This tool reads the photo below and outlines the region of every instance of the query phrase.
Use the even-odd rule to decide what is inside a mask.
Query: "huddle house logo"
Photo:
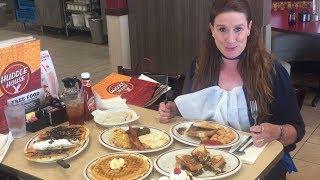
[[[122,82],[118,82],[114,83],[107,87],[107,91],[111,94],[115,94],[118,95],[129,92],[133,89],[133,84],[130,83],[125,81],[120,81]]]
[[[0,79],[1,85],[0,87],[2,91],[6,94],[13,95],[17,94],[24,90],[28,83],[30,79],[31,73],[30,67],[26,64],[18,61],[10,64],[5,68],[1,75]]]

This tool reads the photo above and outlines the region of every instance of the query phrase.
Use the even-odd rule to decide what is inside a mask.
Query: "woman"
[[[243,131],[251,132],[253,139],[254,145],[259,147],[274,140],[278,140],[284,145],[285,155],[282,159],[264,179],[282,179],[285,175],[287,171],[291,172],[296,170],[291,158],[288,152],[295,149],[295,144],[302,139],[305,133],[305,128],[289,76],[284,68],[271,58],[270,54],[266,52],[253,22],[248,2],[245,0],[216,0],[213,5],[210,16],[209,29],[206,43],[204,49],[202,49],[199,61],[197,65],[192,89],[194,93],[183,95],[176,98],[174,102],[161,103],[159,108],[160,122],[164,123],[169,122],[172,117],[180,113],[185,119],[204,119],[217,121]],[[257,104],[258,114],[257,123],[252,117],[250,110],[250,102],[254,102]]]

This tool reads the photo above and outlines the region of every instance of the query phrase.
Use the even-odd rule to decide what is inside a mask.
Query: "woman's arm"
[[[270,142],[274,140],[279,140],[284,146],[288,146],[286,150],[290,151],[294,149],[294,144],[300,141],[303,137],[305,133],[305,126],[298,107],[297,100],[293,87],[291,83],[291,79],[285,69],[278,63],[275,65],[276,73],[272,81],[274,101],[271,107],[271,115],[268,122],[260,124],[261,125],[250,127],[253,137],[255,146],[262,146],[266,142]],[[281,126],[282,128],[282,136],[281,133]]]
[[[170,119],[179,114],[179,111],[175,103],[170,101],[166,103],[162,102],[160,103],[159,108],[159,122],[163,123],[167,123],[171,120]]]
[[[285,124],[287,125],[282,125],[282,131],[280,125],[279,128],[280,134],[278,140],[285,146],[295,143],[297,139],[297,133],[296,128],[289,124]]]
[[[305,125],[303,121],[302,117],[300,113],[300,109],[298,106],[296,94],[294,89],[292,85],[292,81],[286,70],[278,62],[275,67],[276,69],[276,75],[273,82],[274,86],[273,90],[274,94],[274,102],[272,108],[272,114],[271,123],[285,126],[284,127],[284,133],[285,135],[283,141],[285,145],[293,144],[299,142],[303,137],[305,133]]]
[[[255,146],[259,147],[263,145],[267,142],[270,142],[274,140],[278,140],[284,145],[282,146],[287,146],[296,142],[297,136],[297,132],[294,126],[290,125],[291,124],[279,125],[268,123],[262,123],[262,124],[255,126],[251,127],[250,129],[252,133],[254,144]]]

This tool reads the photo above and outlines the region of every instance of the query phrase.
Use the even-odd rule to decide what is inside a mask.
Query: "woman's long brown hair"
[[[248,99],[257,101],[260,122],[264,121],[270,113],[270,105],[273,100],[271,85],[271,77],[274,70],[272,60],[270,54],[267,53],[263,45],[262,39],[259,35],[254,22],[253,21],[250,34],[248,38],[246,47],[242,53],[240,60],[238,64],[238,69],[248,93]],[[220,53],[216,45],[210,29],[209,28],[205,46],[201,51],[199,62],[196,67],[194,81],[192,89],[195,91],[203,89],[212,86],[213,82],[217,82],[222,61]],[[245,0],[216,0],[213,5],[210,16],[210,23],[213,24],[216,16],[224,12],[228,12],[233,11],[243,13],[245,14],[248,22],[249,23],[252,19],[250,8],[248,2]]]

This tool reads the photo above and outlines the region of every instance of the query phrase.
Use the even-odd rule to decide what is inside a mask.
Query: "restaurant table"
[[[90,129],[90,141],[87,147],[80,153],[77,156],[65,161],[70,164],[70,168],[66,169],[62,168],[56,163],[40,163],[28,161],[24,156],[24,147],[29,140],[37,134],[35,133],[29,133],[24,137],[19,139],[15,139],[7,153],[0,167],[1,169],[14,174],[23,179],[57,179],[61,180],[80,179],[84,179],[84,170],[87,164],[96,158],[103,155],[114,152],[100,144],[98,137],[101,132],[107,128],[98,125],[93,121],[85,123],[85,126]],[[264,151],[253,165],[243,164],[240,170],[229,178],[227,179],[242,179],[246,180],[255,179],[264,175],[281,159],[283,152],[283,147],[281,143],[277,141],[274,141],[267,145]],[[172,123],[160,124],[157,119],[158,112],[143,108],[130,106],[141,118],[134,124],[141,125],[145,125],[159,128],[169,132],[170,127],[174,124],[181,121],[182,117],[175,117]],[[154,160],[159,155],[167,150],[177,148],[190,147],[174,140],[173,144],[167,149],[157,152],[144,154]],[[147,179],[157,179],[162,175],[154,169]]]
[[[289,10],[278,10],[276,11],[271,11],[271,26],[273,30],[284,32],[299,33],[305,34],[312,35],[320,36],[320,21],[300,22],[297,18],[297,23],[291,26],[289,26],[288,19]]]

